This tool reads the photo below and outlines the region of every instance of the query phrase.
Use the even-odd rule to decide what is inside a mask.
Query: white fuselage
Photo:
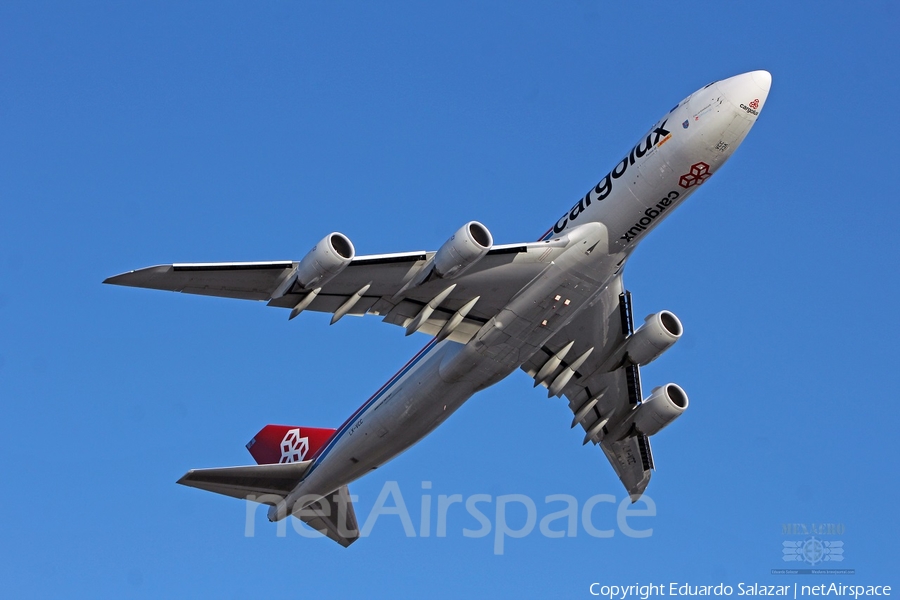
[[[607,175],[554,224],[541,240],[562,240],[568,249],[516,295],[505,309],[486,324],[468,344],[432,340],[345,422],[316,457],[305,478],[288,496],[283,507],[269,511],[272,519],[307,505],[383,464],[423,438],[478,391],[496,383],[514,371],[586,306],[606,287],[638,243],[725,162],[747,135],[766,99],[771,79],[766,71],[755,71],[710,84],[686,98],[654,125]],[[548,300],[563,293],[569,302],[560,308]]]

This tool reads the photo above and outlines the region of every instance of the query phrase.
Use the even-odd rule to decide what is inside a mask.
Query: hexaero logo
[[[691,165],[689,173],[680,176],[679,185],[686,189],[696,185],[700,185],[706,181],[711,176],[710,167],[706,162],[699,162]]]
[[[827,541],[819,540],[814,536],[802,541],[783,541],[783,561],[790,562],[797,561],[815,565],[821,562],[838,562],[843,561],[843,541]]]
[[[300,429],[296,428],[288,431],[280,444],[282,454],[279,463],[290,463],[303,461],[309,449],[308,437],[300,437]]]

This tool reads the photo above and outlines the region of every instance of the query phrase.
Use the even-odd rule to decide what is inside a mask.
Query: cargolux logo
[[[559,234],[594,202],[599,202],[604,200],[611,194],[615,180],[621,178],[629,167],[655,149],[660,147],[672,137],[671,132],[665,129],[668,119],[664,119],[661,123],[654,127],[647,135],[645,139],[640,142],[591,190],[566,214],[561,217],[554,226],[553,232]]]
[[[740,108],[746,112],[746,113],[751,114],[758,117],[759,100],[760,99],[756,98],[747,105],[743,104],[744,103],[740,104]]]
[[[300,429],[296,428],[288,431],[280,444],[282,454],[279,463],[290,463],[303,461],[309,449],[308,437],[300,437]]]
[[[709,171],[710,167],[706,162],[698,162],[691,166],[689,173],[680,176],[679,185],[686,189],[696,185],[700,185],[706,181],[712,175]]]

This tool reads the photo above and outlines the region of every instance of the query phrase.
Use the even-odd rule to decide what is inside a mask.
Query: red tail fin
[[[274,425],[270,424],[261,429],[246,447],[258,464],[267,464],[299,462],[313,458],[335,433],[335,429]]]

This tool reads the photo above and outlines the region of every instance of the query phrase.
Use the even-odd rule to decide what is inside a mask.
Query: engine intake
[[[310,290],[322,286],[348,266],[355,256],[355,249],[348,237],[336,231],[328,235],[312,248],[300,262],[296,271],[295,280],[303,289]]]
[[[655,388],[650,395],[636,410],[634,421],[636,428],[646,435],[651,436],[655,434],[672,422],[684,412],[689,404],[688,396],[681,387],[672,382],[663,386]]]
[[[670,311],[664,310],[657,313],[652,314],[647,317],[644,324],[628,338],[625,349],[628,360],[633,363],[642,366],[649,364],[674,344],[683,335],[683,327],[679,319]]]
[[[434,274],[443,279],[451,279],[459,276],[487,254],[493,244],[493,239],[487,228],[477,221],[471,221],[460,228],[436,253],[433,260]]]

